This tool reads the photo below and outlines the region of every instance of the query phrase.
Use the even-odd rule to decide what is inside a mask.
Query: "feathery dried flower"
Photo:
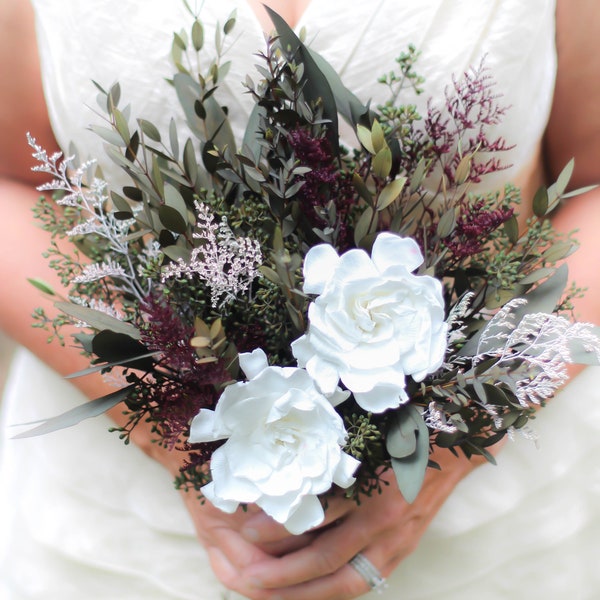
[[[123,268],[123,267],[113,260],[108,259],[106,262],[90,264],[83,268],[83,272],[72,280],[72,283],[87,283],[108,277],[122,279],[126,279],[131,277]]]
[[[449,423],[445,412],[439,408],[438,403],[433,401],[429,403],[427,410],[426,410],[423,415],[425,423],[428,428],[446,433],[455,433],[457,430],[456,426]]]
[[[486,358],[497,358],[496,366],[518,366],[509,368],[501,378],[512,386],[521,405],[526,407],[531,403],[539,405],[553,396],[556,392],[568,379],[566,365],[572,362],[571,347],[572,343],[579,343],[589,352],[593,352],[600,358],[600,342],[594,333],[591,325],[586,323],[572,323],[563,317],[551,314],[541,313],[526,314],[515,326],[515,309],[528,301],[522,298],[510,301],[492,318],[482,333],[473,362],[477,364]]]
[[[224,216],[219,224],[215,220],[207,204],[196,202],[197,222],[193,237],[200,241],[200,245],[192,250],[191,257],[187,264],[182,258],[164,268],[162,278],[163,282],[170,278],[199,277],[211,288],[211,302],[213,307],[222,306],[234,300],[236,296],[247,290],[257,275],[262,258],[259,242],[249,238],[235,237]]]

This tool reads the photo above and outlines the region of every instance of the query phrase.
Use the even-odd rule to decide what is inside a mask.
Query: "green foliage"
[[[499,367],[497,360],[475,355],[478,341],[493,312],[515,298],[527,297],[530,308],[514,310],[520,316],[537,308],[552,313],[567,312],[581,290],[572,286],[565,295],[566,275],[557,265],[577,247],[571,235],[559,235],[550,224],[553,210],[571,194],[565,193],[574,165],[568,164],[553,186],[540,188],[531,201],[533,213],[520,227],[515,210],[521,205],[520,191],[509,184],[502,193],[476,193],[478,148],[463,151],[460,138],[442,161],[439,140],[427,134],[426,119],[406,97],[421,93],[422,79],[415,69],[419,52],[412,46],[398,57],[394,68],[378,80],[389,89],[389,101],[372,109],[354,96],[324,59],[308,48],[274,12],[270,12],[278,31],[259,55],[257,82],[249,75],[244,83],[255,104],[241,147],[237,147],[219,91],[230,67],[224,59],[232,43],[235,13],[216,31],[214,57],[208,58],[206,33],[200,19],[188,8],[193,17],[190,29],[174,34],[171,53],[176,72],[170,80],[192,136],[183,140],[173,117],[166,132],[142,116],[134,120],[117,84],[106,90],[96,83],[105,123],[92,129],[106,142],[111,160],[130,180],[122,189],[100,190],[91,167],[81,168],[79,187],[67,184],[53,200],[40,198],[34,216],[53,237],[46,256],[67,291],[58,301],[59,315],[51,317],[41,308],[34,315],[35,324],[64,344],[63,327],[84,323],[89,331],[75,339],[95,359],[90,371],[120,369],[128,384],[119,394],[94,404],[95,409],[124,399],[129,422],[118,432],[126,444],[138,423],[149,421],[160,445],[185,444],[186,424],[169,442],[159,389],[179,390],[193,368],[219,371],[207,386],[214,395],[238,375],[237,352],[262,347],[273,365],[294,365],[289,343],[306,331],[309,300],[302,291],[302,264],[308,248],[325,241],[341,252],[353,247],[369,250],[378,232],[386,230],[417,239],[426,258],[420,271],[442,281],[448,314],[466,297],[470,299],[459,320],[464,330],[449,350],[446,365],[419,385],[409,380],[410,403],[383,415],[362,414],[351,400],[339,409],[348,425],[345,451],[363,462],[355,485],[346,495],[355,499],[382,489],[382,472],[392,467],[403,496],[411,503],[419,492],[433,445],[493,460],[488,448],[512,430],[525,428],[535,409],[519,400],[514,379],[521,364]],[[225,223],[234,236],[254,239],[263,251],[260,273],[245,292],[215,307],[208,282],[193,276],[164,277],[169,265],[188,263],[193,255],[211,258],[206,239],[197,234],[200,204],[208,206],[217,223]],[[174,314],[182,331],[195,330],[195,338],[177,340],[180,347],[195,348],[193,367],[162,361],[168,351],[148,347],[149,306],[156,298]],[[209,452],[195,448],[176,485],[197,490],[208,481]],[[353,126],[361,146],[351,152],[339,144],[338,114]],[[110,264],[112,272],[96,277],[86,276],[88,264]],[[439,137],[447,136],[450,121],[441,121]],[[51,292],[43,282],[31,281],[43,293]],[[73,423],[71,415],[48,426]],[[67,235],[72,243],[68,252],[63,248]]]

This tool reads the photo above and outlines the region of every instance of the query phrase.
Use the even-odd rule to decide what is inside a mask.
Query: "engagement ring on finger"
[[[386,580],[379,571],[362,553],[358,553],[348,562],[361,576],[366,581],[370,588],[380,594],[388,587]]]

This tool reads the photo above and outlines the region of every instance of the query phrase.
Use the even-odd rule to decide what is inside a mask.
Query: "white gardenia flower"
[[[306,371],[298,368],[269,366],[264,352],[258,349],[251,353],[240,354],[240,364],[249,379],[226,387],[214,410],[202,409],[192,422],[189,441],[193,443],[229,439],[213,453],[211,460],[212,482],[201,489],[205,497],[224,512],[234,512],[240,503],[254,503],[294,534],[299,534],[321,523],[325,513],[317,496],[329,490],[333,483],[345,489],[355,481],[353,474],[360,462],[341,450],[347,435],[342,419],[332,406],[348,398],[349,393],[336,388],[328,399],[319,391]]]
[[[324,244],[311,248],[304,259],[304,292],[318,295],[308,309],[309,327],[307,333],[292,344],[292,349],[300,367],[305,367],[325,394],[331,393],[340,381],[350,390],[361,407],[371,412],[382,412],[408,400],[405,377],[410,376],[418,382],[442,365],[447,343],[447,333],[441,282],[432,277],[412,274],[423,262],[421,251],[414,240],[389,233],[380,233],[374,242],[371,257],[363,250],[352,249],[339,256],[332,246]]]

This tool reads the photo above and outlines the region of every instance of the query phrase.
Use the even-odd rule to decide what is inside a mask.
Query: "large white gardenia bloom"
[[[324,518],[323,508],[317,496],[329,490],[334,483],[345,489],[355,481],[353,474],[360,462],[341,450],[346,438],[345,424],[332,406],[346,399],[349,394],[334,387],[332,396],[327,398],[319,391],[306,371],[298,368],[269,366],[264,352],[259,349],[251,353],[240,354],[240,364],[250,381],[234,383],[225,389],[214,410],[202,409],[192,422],[189,441],[193,443],[229,439],[213,453],[211,461],[212,482],[201,489],[205,497],[224,512],[234,512],[240,503],[255,503],[294,534],[299,534],[321,523]]]
[[[409,375],[417,382],[442,365],[447,343],[447,333],[441,282],[432,277],[411,274],[423,263],[422,253],[414,240],[389,233],[380,233],[374,242],[370,258],[364,250],[352,249],[339,256],[332,246],[325,244],[311,248],[304,259],[304,293],[318,295],[308,309],[309,327],[307,333],[292,344],[292,349],[300,367],[305,367],[325,394],[331,393],[340,381],[350,390],[361,407],[371,412],[381,412],[407,401],[405,376]]]

